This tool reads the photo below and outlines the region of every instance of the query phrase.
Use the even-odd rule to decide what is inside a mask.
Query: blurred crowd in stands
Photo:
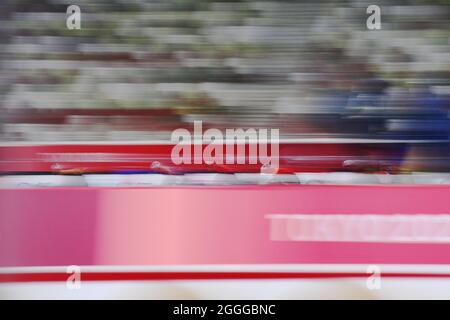
[[[69,30],[66,26],[66,8],[73,3],[69,0],[7,0],[0,2],[0,110],[0,141],[149,141],[169,139],[172,130],[181,127],[190,128],[193,120],[202,120],[205,127],[226,128],[278,128],[282,138],[319,137],[397,139],[447,139],[449,134],[450,86],[450,1],[376,1],[381,10],[381,30],[368,30],[366,26],[366,7],[375,1],[308,1],[132,0],[76,0],[81,10],[81,30]]]

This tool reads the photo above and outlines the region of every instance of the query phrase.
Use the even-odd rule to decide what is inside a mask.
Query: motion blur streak
[[[279,298],[449,298],[450,277],[450,0],[114,0],[0,0],[0,283],[0,298],[182,298],[274,299]],[[258,132],[258,138],[227,141],[227,129],[249,134]],[[170,156],[178,144],[188,160],[179,161]],[[262,132],[278,133],[268,147],[262,138]],[[187,132],[189,142],[170,139],[178,132]],[[195,124],[201,124],[202,137],[195,133]]]
[[[80,11],[80,29],[66,27],[66,10],[72,2],[64,0],[27,1],[9,0],[0,4],[1,13],[0,136],[3,142],[29,141],[34,143],[80,141],[144,141],[167,140],[175,128],[189,128],[194,120],[202,120],[206,128],[278,128],[282,138],[300,137],[447,140],[449,132],[450,59],[449,40],[450,11],[447,1],[376,1],[381,10],[381,30],[369,30],[366,25],[368,7],[372,1],[244,1],[222,2],[209,0],[121,1],[77,1]],[[446,144],[442,147],[428,149],[399,147],[400,157],[424,157],[445,163],[443,170],[450,169]]]

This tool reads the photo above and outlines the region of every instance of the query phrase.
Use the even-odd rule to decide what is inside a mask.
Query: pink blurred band
[[[377,264],[450,264],[450,205],[450,186],[438,185],[357,186],[274,185],[270,186],[199,186],[136,188],[64,188],[0,190],[0,267],[30,266],[105,265],[194,265],[217,264],[297,264],[308,263]],[[275,227],[273,216],[285,218],[284,225]],[[280,233],[274,238],[274,227]]]

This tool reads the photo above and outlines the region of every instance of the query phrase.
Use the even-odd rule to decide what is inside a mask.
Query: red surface
[[[109,144],[76,144],[72,145],[34,145],[0,146],[0,173],[33,172],[83,173],[102,172],[112,172],[126,170],[134,170],[168,172],[174,173],[191,172],[221,172],[225,173],[244,172],[260,172],[261,164],[250,165],[246,159],[247,164],[225,165],[186,165],[188,164],[174,165],[170,157],[174,144]],[[279,160],[280,173],[295,172],[333,171],[348,170],[344,165],[345,160],[362,160],[402,159],[402,148],[392,144],[344,143],[281,143],[279,147],[280,161]],[[159,169],[151,168],[156,160],[163,166]]]
[[[358,278],[360,277],[367,278],[368,273],[344,273],[305,272],[301,273],[295,272],[219,272],[89,272],[80,274],[80,280],[85,281],[153,281],[176,280],[223,280],[278,279],[313,279],[336,278]],[[0,283],[19,282],[43,282],[66,281],[71,274],[61,273],[11,273],[7,274],[0,274]],[[449,278],[450,274],[401,273],[383,273],[381,277],[389,277],[406,278],[410,277],[425,278]]]

